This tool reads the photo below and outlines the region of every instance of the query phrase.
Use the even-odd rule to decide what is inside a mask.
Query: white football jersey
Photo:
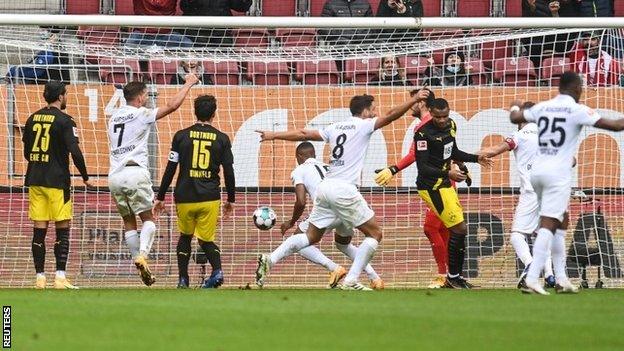
[[[316,193],[318,185],[325,177],[329,168],[329,166],[322,162],[314,158],[309,158],[303,163],[297,166],[291,173],[291,178],[294,186],[300,184],[304,185],[313,202],[316,198]]]
[[[516,167],[520,176],[520,189],[521,193],[533,190],[530,180],[530,173],[532,166],[533,160],[538,150],[537,129],[537,125],[534,123],[527,123],[524,127],[517,131],[510,137],[505,140],[513,152],[516,163]]]
[[[571,96],[561,94],[550,100],[537,104],[528,110],[524,110],[524,116],[527,121],[537,123],[538,151],[532,166],[532,174],[550,174],[559,177],[571,177],[572,173],[573,158],[577,151],[580,132],[583,126],[592,126],[601,118],[595,111],[584,105],[576,103]]]
[[[359,186],[361,182],[361,175],[367,150],[372,134],[375,130],[374,126],[377,118],[368,119],[364,119],[357,117],[352,117],[344,121],[331,124],[320,131],[320,134],[325,142],[329,143],[330,147],[330,156],[329,171],[326,178],[330,179],[341,180],[354,185]]]
[[[122,169],[131,161],[146,169],[148,168],[148,141],[151,127],[156,120],[158,109],[150,109],[143,107],[137,108],[132,106],[126,105],[115,111],[109,120],[108,129],[108,133],[110,148],[110,164],[109,175],[117,172]]]

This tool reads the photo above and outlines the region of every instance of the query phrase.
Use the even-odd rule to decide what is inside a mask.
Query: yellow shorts
[[[193,203],[180,203],[176,204],[176,210],[177,214],[179,231],[183,234],[189,235],[193,235],[202,240],[208,242],[215,240],[217,223],[220,211],[220,200],[215,200],[213,201],[209,201]]]
[[[463,210],[459,201],[456,190],[451,187],[447,188],[443,188],[436,190],[418,190],[420,196],[427,204],[430,209],[435,213],[445,226],[446,228],[450,228],[464,221]]]
[[[51,221],[58,222],[72,219],[73,213],[73,207],[70,198],[69,190],[39,186],[31,186],[29,189],[29,216],[32,221]]]

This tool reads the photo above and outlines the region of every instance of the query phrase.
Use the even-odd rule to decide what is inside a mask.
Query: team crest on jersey
[[[444,145],[443,155],[443,159],[445,159],[445,160],[451,157],[453,146],[453,142],[451,142]]]
[[[419,151],[423,151],[427,150],[427,141],[425,140],[419,140],[417,143],[417,150]]]

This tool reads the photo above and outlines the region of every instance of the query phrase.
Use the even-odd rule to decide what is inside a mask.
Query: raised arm
[[[199,80],[195,74],[187,74],[185,77],[185,83],[172,99],[166,106],[158,108],[158,111],[156,115],[156,120],[162,119],[173,112],[179,108],[184,101],[188,94],[192,86],[196,84]]]
[[[256,130],[256,132],[260,134],[261,142],[275,140],[298,141],[324,141],[320,134],[319,130],[297,129],[288,131],[280,132],[264,131]]]
[[[486,156],[487,157],[495,157],[505,152],[507,152],[513,150],[512,144],[514,140],[509,139],[496,145],[491,147],[482,149],[479,154]]]
[[[375,130],[379,129],[389,124],[398,119],[406,113],[414,104],[427,98],[429,94],[429,90],[421,89],[418,93],[402,104],[393,108],[387,112],[384,116],[378,117],[375,123]]]
[[[606,130],[613,131],[620,131],[624,130],[624,118],[617,119],[613,119],[601,118],[594,124],[594,127]]]

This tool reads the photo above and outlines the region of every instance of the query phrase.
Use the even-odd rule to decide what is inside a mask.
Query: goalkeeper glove
[[[375,179],[376,184],[380,185],[381,186],[386,186],[393,178],[395,174],[399,172],[399,169],[395,166],[391,166],[383,169],[379,169],[375,170],[376,175],[374,181]]]
[[[467,186],[470,187],[472,183],[471,175],[470,174],[468,169],[466,165],[462,163],[458,164],[459,169],[467,176],[465,177],[467,177],[465,181]]]

